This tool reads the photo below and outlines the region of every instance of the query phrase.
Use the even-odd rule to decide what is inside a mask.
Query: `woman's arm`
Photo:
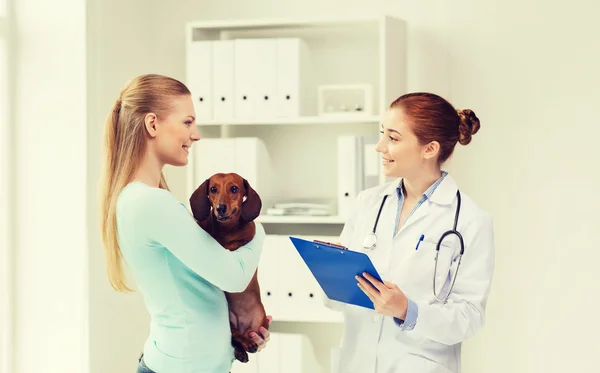
[[[224,291],[231,292],[241,292],[245,290],[253,276],[257,268],[265,236],[264,228],[260,224],[256,223],[256,233],[252,241],[233,252],[225,249],[220,244],[198,225],[193,217],[185,207],[168,191],[156,189],[146,198],[142,198],[138,200],[141,204],[138,218],[150,239],[162,245],[183,263],[202,277]]]

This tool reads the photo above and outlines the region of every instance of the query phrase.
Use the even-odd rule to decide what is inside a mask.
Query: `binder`
[[[212,175],[218,173],[236,173],[245,178],[253,188],[260,196],[263,201],[263,206],[268,204],[270,196],[275,192],[272,183],[273,173],[270,156],[265,144],[260,138],[252,137],[245,138],[238,137],[236,138],[205,138],[194,146],[193,154],[194,158],[194,183],[196,187]]]
[[[362,162],[360,162],[360,153],[358,137],[354,136],[339,136],[338,141],[337,156],[338,196],[337,200],[338,204],[338,215],[345,218],[348,217],[358,194],[362,189]]]
[[[190,90],[193,98],[194,107],[196,115],[197,122],[213,120],[212,111],[212,42],[208,40],[202,40],[200,41],[193,41],[190,45],[186,57],[186,84]]]
[[[234,40],[217,40],[212,42],[213,89],[212,95],[213,109],[213,120],[226,119],[230,119],[234,117],[234,98],[233,94],[234,88]]]
[[[253,86],[254,82],[253,77],[255,67],[258,59],[255,48],[255,39],[234,39],[234,97],[234,114],[235,118],[244,119],[254,118],[254,108],[257,104],[258,97],[253,94]]]
[[[294,117],[316,115],[316,92],[310,67],[310,60],[309,49],[306,42],[300,38],[277,38],[277,95],[276,99],[277,109],[276,115],[279,117]]]
[[[234,87],[235,100],[234,105],[235,117],[241,119],[259,119],[275,117],[276,111],[275,99],[277,86],[276,78],[277,54],[277,46],[276,39],[234,39],[235,48],[234,69],[235,80]]]
[[[295,237],[290,238],[296,249],[329,299],[365,308],[374,309],[373,303],[357,285],[356,275],[362,275],[364,271],[380,281],[383,282],[370,259],[366,254],[349,250],[341,246],[323,242],[306,240]]]
[[[277,84],[276,78],[277,64],[277,44],[276,39],[264,38],[266,39],[258,39],[254,41],[255,48],[254,53],[256,58],[251,77],[254,82],[252,86],[252,94],[257,97],[257,104],[253,113],[254,118],[272,118],[276,116],[277,108],[276,104]]]
[[[195,159],[194,163],[194,189],[200,185],[209,177],[216,173],[225,173],[236,172],[235,152],[236,144],[235,138],[205,138],[194,146],[193,150]],[[218,158],[214,156],[218,154]]]

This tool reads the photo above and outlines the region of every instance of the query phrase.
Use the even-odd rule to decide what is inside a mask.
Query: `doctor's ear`
[[[432,159],[436,157],[439,153],[440,149],[440,144],[436,141],[432,141],[426,145],[424,149],[423,156],[426,159]]]
[[[145,115],[144,120],[145,128],[148,133],[151,137],[156,137],[157,117],[154,113],[149,113]]]

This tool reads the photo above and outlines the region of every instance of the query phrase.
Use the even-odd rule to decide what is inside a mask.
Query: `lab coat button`
[[[453,299],[450,299],[446,302],[450,305],[452,305],[454,303]]]

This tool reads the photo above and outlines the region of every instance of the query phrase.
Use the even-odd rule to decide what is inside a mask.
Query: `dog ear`
[[[242,203],[241,214],[241,219],[245,221],[252,221],[258,217],[260,213],[262,206],[262,202],[259,196],[249,184],[246,179],[243,179],[244,186],[246,191],[246,200]]]
[[[190,198],[190,205],[194,218],[198,221],[203,221],[209,217],[211,209],[211,204],[208,196],[209,180],[210,179],[206,179],[193,193]]]

